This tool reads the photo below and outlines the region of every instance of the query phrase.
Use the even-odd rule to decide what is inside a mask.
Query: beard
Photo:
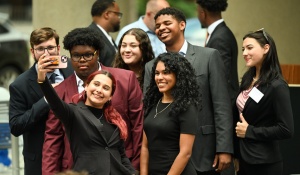
[[[120,23],[118,23],[113,26],[113,31],[111,32],[116,32],[120,30]]]

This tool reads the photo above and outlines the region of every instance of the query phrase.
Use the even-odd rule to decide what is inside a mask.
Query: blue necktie
[[[185,57],[185,53],[181,51],[178,53],[183,56],[184,57]]]
[[[58,76],[54,73],[53,72],[49,78],[50,83],[53,84],[55,83],[55,77]]]

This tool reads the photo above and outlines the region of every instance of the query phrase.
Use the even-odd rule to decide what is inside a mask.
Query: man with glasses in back
[[[37,29],[32,32],[30,37],[31,53],[35,61],[34,65],[29,69],[16,78],[16,79],[9,87],[10,96],[9,109],[9,122],[12,134],[17,137],[23,134],[23,150],[25,175],[41,175],[42,149],[44,140],[45,124],[50,108],[44,98],[37,81],[37,69],[36,64],[39,59],[52,55],[59,55],[60,51],[59,40],[58,34],[51,28],[45,27],[43,28]],[[72,74],[72,68],[69,67],[65,69],[53,69],[53,72],[47,74],[47,78],[53,83],[53,86],[62,81],[67,77]]]
[[[116,89],[111,101],[113,107],[120,113],[127,125],[128,129],[128,137],[125,142],[125,148],[127,156],[136,170],[139,170],[140,151],[141,147],[143,126],[142,93],[134,73],[127,70],[108,67],[104,66],[101,62],[98,62],[99,53],[101,53],[104,47],[104,42],[98,39],[100,34],[96,31],[90,28],[76,28],[68,33],[63,40],[64,48],[70,52],[72,65],[75,71],[74,74],[69,77],[55,88],[59,97],[67,103],[71,103],[73,95],[80,93],[84,90],[84,82],[90,74],[98,70],[106,70],[113,74],[116,80]],[[73,164],[73,160],[68,138],[65,133],[62,123],[55,116],[51,110],[46,124],[45,139],[43,149],[42,171],[43,175],[51,175],[72,168]]]
[[[115,32],[119,31],[120,27],[120,19],[122,18],[122,14],[120,11],[119,5],[113,0],[96,0],[92,6],[91,13],[93,21],[89,26],[89,28],[91,28],[99,32],[101,39],[104,43],[104,47],[101,51],[99,58],[99,60],[103,65],[107,66],[112,67],[112,63],[115,57],[117,49],[117,45],[115,43],[113,39],[109,34],[109,32]]]

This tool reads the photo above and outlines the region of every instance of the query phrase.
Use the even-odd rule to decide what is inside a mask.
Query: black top
[[[124,142],[120,137],[120,131],[116,126],[113,132],[110,131],[115,127],[110,124],[105,125],[105,128],[103,126],[96,117],[103,112],[98,109],[92,109],[87,106],[81,101],[77,104],[67,104],[59,98],[52,87],[47,80],[43,83],[39,84],[51,108],[55,114],[62,122],[65,128],[66,133],[70,142],[70,147],[73,157],[74,163],[72,169],[76,171],[80,171],[85,170],[91,174],[112,175],[116,174],[129,175],[135,174],[135,171],[125,153]],[[108,133],[104,129],[109,129]],[[96,116],[93,114],[96,113]]]
[[[167,174],[179,152],[179,144],[180,134],[191,134],[195,135],[197,126],[197,118],[195,114],[197,113],[196,107],[190,106],[185,112],[178,115],[174,117],[169,116],[168,114],[172,105],[172,103],[166,110],[162,111],[170,103],[162,103],[160,102],[157,109],[158,113],[154,119],[156,112],[155,106],[149,113],[146,117],[144,123],[144,130],[146,134],[148,140],[149,162],[149,174],[156,174],[154,175],[163,174]],[[186,167],[182,174],[191,175],[196,174],[194,169],[190,162],[186,166]],[[158,112],[163,111],[160,113]]]
[[[96,108],[89,106],[88,107],[88,108],[94,115],[99,121],[101,124],[101,125],[103,128],[106,139],[109,140],[113,133],[117,127],[117,126],[107,121],[102,109]]]

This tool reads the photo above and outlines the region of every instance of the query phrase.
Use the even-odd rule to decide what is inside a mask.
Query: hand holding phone
[[[60,69],[65,68],[67,67],[68,57],[64,55],[58,55],[54,56],[50,55],[51,56],[48,56],[52,63],[51,65],[47,66],[47,68],[54,69]]]

